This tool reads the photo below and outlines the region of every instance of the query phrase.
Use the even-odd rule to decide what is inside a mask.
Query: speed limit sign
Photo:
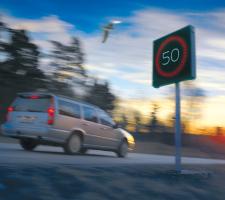
[[[195,54],[195,42],[194,27],[188,26],[181,29],[163,37],[154,41],[153,46],[153,87],[157,88],[166,85],[175,83],[175,103],[176,101],[175,114],[175,157],[176,171],[182,174],[181,165],[181,126],[180,103],[180,87],[179,82],[186,80],[196,79]]]
[[[177,31],[163,37],[154,41],[153,46],[153,86],[157,88],[167,84],[177,83],[181,81],[195,79],[196,75],[195,64],[195,49],[194,32],[194,28],[191,26],[187,26]]]

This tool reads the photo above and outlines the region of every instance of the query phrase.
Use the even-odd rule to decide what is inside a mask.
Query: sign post
[[[181,173],[181,128],[180,105],[180,82],[182,81],[196,79],[195,56],[195,40],[194,27],[190,26],[185,27],[167,35],[154,41],[153,46],[153,87],[158,88],[163,86],[171,84],[175,84],[175,90],[176,96],[175,100],[176,104],[176,108],[175,135],[175,147],[176,151],[175,155],[176,171]]]
[[[179,172],[181,171],[181,131],[180,124],[181,126],[180,113],[180,87],[179,83],[177,83],[175,84],[176,102],[176,106],[175,129],[175,144],[176,146],[175,155],[176,153],[175,158],[176,171]]]

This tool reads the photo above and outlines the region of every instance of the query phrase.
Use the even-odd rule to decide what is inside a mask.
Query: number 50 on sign
[[[177,31],[163,37],[154,41],[153,46],[153,86],[157,88],[167,84],[177,83],[181,81],[195,79],[196,75],[195,64],[195,47],[194,28],[191,26],[187,26]]]

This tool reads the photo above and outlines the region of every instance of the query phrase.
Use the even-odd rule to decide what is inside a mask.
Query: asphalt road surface
[[[115,153],[109,152],[89,150],[87,154],[83,155],[74,155],[72,156],[64,154],[62,148],[58,147],[39,146],[32,152],[25,151],[21,148],[19,144],[10,144],[0,143],[0,165],[19,164],[34,164],[39,166],[48,165],[52,165],[63,164],[67,165],[98,166],[115,166],[124,165],[147,164],[174,164],[174,156],[168,156],[148,154],[130,153],[128,154],[127,158],[118,158]],[[183,156],[182,161],[183,164],[225,164],[225,160],[196,158],[184,157]]]

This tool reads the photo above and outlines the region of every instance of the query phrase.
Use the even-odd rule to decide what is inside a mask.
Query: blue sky
[[[152,41],[164,35],[190,24],[194,25],[196,29],[197,49],[197,77],[196,84],[205,90],[207,96],[225,97],[225,72],[224,68],[225,54],[225,2],[216,0],[185,0],[181,1],[155,0],[112,0],[114,1],[102,0],[38,0],[40,1],[26,0],[21,1],[15,0],[0,0],[0,11],[5,21],[11,26],[15,28],[24,28],[29,30],[34,42],[38,44],[43,51],[48,51],[50,46],[47,40],[56,40],[67,43],[72,35],[77,36],[81,39],[86,55],[86,61],[85,66],[91,73],[100,78],[109,80],[114,91],[118,95],[122,98],[147,98],[152,99],[162,97],[168,94],[171,86],[167,86],[159,89],[155,89],[151,87],[152,57]],[[116,27],[106,44],[101,44],[101,26],[112,19],[120,19],[124,22]],[[43,60],[42,67],[46,68],[48,60]]]
[[[11,15],[21,18],[37,19],[44,16],[53,15],[57,15],[61,19],[73,24],[83,31],[88,32],[96,31],[96,26],[101,23],[103,23],[108,17],[115,16],[126,17],[132,15],[133,11],[149,8],[151,7],[160,8],[181,12],[182,11],[186,12],[197,11],[209,11],[214,9],[218,9],[222,8],[225,4],[223,0],[181,0],[183,1],[176,0],[172,1],[166,0],[158,0],[160,1],[152,0],[97,0],[66,0],[68,1],[60,0],[41,0],[37,1],[29,0],[1,0],[0,5],[1,10],[6,12]]]

